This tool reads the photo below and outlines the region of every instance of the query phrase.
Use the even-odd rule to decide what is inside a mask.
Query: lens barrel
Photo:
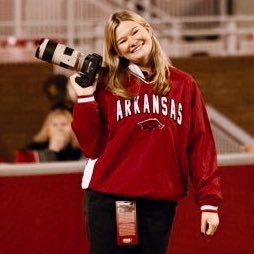
[[[55,51],[58,44],[58,43],[51,40],[46,39],[42,39],[40,43],[40,44],[39,48],[37,48],[35,56],[40,59],[45,61],[49,63],[52,63],[53,56]]]

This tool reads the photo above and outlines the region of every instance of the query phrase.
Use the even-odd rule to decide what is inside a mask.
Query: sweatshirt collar
[[[138,65],[131,63],[131,65],[130,63],[128,67],[130,71],[130,72],[138,78],[140,79],[145,83],[149,84],[153,83],[153,78],[152,81],[149,77],[147,80],[147,78]]]
[[[134,64],[130,64],[128,67],[129,69],[132,73],[140,78],[144,79],[145,81],[145,77],[143,73],[139,67],[138,65]]]

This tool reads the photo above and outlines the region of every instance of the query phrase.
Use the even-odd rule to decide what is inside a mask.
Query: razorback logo
[[[141,127],[141,130],[148,130],[161,129],[166,125],[164,125],[156,118],[152,118],[148,119],[138,123],[138,125],[142,126]]]

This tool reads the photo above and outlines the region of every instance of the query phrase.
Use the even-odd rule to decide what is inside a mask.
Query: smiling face
[[[118,26],[115,31],[115,36],[117,49],[119,56],[123,57],[127,59],[131,62],[138,65],[142,68],[143,67],[149,67],[150,54],[152,49],[152,34],[151,29],[148,25],[144,26],[140,25],[140,24],[133,21],[122,21]]]
[[[49,128],[49,136],[51,137],[57,134],[61,133],[63,135],[70,136],[71,130],[71,126],[69,121],[66,116],[62,115],[57,115],[52,118],[48,128]]]

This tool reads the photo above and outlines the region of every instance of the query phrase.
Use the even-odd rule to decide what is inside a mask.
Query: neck
[[[145,72],[150,76],[154,74],[154,68],[150,67],[152,66],[147,67],[139,66],[142,72]]]
[[[145,64],[141,65],[139,65],[139,67],[141,70],[142,71],[143,71],[149,74],[149,75],[153,74],[154,70],[153,65],[151,61],[151,60]]]

